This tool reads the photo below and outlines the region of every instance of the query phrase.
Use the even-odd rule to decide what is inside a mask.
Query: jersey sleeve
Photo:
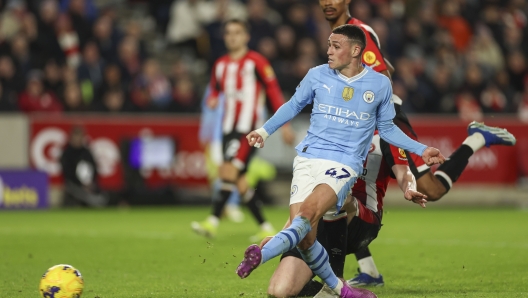
[[[392,100],[392,88],[388,78],[384,77],[382,79],[383,85],[379,93],[382,98],[380,103],[377,109],[377,122],[391,121],[395,117],[396,113],[395,114],[394,104]]]
[[[265,123],[263,127],[269,135],[270,135],[287,122],[294,118],[305,106],[313,102],[314,92],[312,88],[312,80],[313,74],[315,70],[311,69],[303,79],[297,88],[295,93],[289,101],[282,105],[272,117]]]
[[[219,63],[215,63],[211,72],[211,76],[209,85],[210,89],[210,93],[208,97],[208,98],[217,97],[219,97],[218,96],[220,92],[220,83],[218,80],[216,73],[217,69],[217,64]]]
[[[366,46],[363,53],[362,58],[363,63],[375,70],[375,71],[380,72],[384,71],[388,69],[383,56],[380,49],[378,39],[371,27],[363,24],[360,25],[364,32],[366,36],[367,41]]]
[[[409,166],[406,152],[402,149],[392,145],[381,139],[380,141],[380,145],[383,156],[390,169],[395,165],[402,165]],[[391,172],[391,177],[395,179],[395,175]]]
[[[273,112],[276,112],[281,106],[285,102],[279,84],[272,67],[267,60],[263,57],[259,57],[256,61],[256,68],[257,74],[264,86],[267,100]]]

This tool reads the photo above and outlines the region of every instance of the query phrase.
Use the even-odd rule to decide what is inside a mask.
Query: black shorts
[[[365,208],[366,212],[371,212],[373,216],[377,219],[375,223],[370,223],[362,219],[361,216],[354,216],[348,226],[347,245],[347,255],[355,253],[368,247],[368,246],[377,236],[381,227],[380,218],[378,215],[369,209]],[[328,252],[330,248],[328,246],[326,234],[324,228],[325,222],[321,219],[318,224],[317,239]],[[301,259],[303,259],[297,248],[293,248],[293,249],[285,253],[281,257],[281,259],[288,256],[292,256]]]
[[[245,173],[250,160],[254,155],[257,148],[249,146],[248,142],[246,138],[246,134],[241,133],[237,132],[232,132],[223,136],[223,151],[224,161],[233,163],[233,165],[239,169],[241,173]]]

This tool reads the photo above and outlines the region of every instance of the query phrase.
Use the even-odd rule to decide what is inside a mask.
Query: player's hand
[[[433,147],[429,147],[422,153],[422,158],[427,165],[430,166],[436,164],[442,164],[445,162],[445,158],[438,149],[437,149]]]
[[[426,208],[427,198],[427,196],[415,190],[409,188],[409,189],[406,190],[404,194],[405,199],[406,199],[420,205],[422,208]]]
[[[211,97],[209,97],[206,102],[207,107],[214,110],[218,105],[218,98],[213,96]]]
[[[295,139],[295,133],[289,124],[282,127],[282,136],[283,140],[287,145],[292,146],[294,145]]]
[[[271,240],[274,236],[268,236],[264,238],[259,245],[261,249],[262,249],[265,244]]]
[[[258,133],[255,131],[251,131],[246,137],[250,146],[254,146],[258,148],[263,148],[264,146],[264,140],[262,136]]]

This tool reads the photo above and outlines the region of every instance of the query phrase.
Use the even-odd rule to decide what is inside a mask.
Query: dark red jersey
[[[383,199],[386,193],[387,187],[390,179],[395,178],[391,168],[395,165],[408,165],[406,154],[404,150],[389,144],[380,138],[380,136],[376,133],[373,138],[372,143],[367,158],[365,162],[363,171],[358,178],[352,189],[352,195],[360,201],[365,206],[374,212],[378,212],[382,211],[383,205]]]
[[[225,97],[225,104],[223,124],[223,131],[225,135],[234,132],[246,134],[253,130],[263,122],[263,110],[266,99],[274,113],[284,102],[281,90],[272,68],[266,58],[254,51],[249,51],[242,59],[234,60],[227,55],[220,57],[215,63],[213,68],[210,82],[211,86],[211,97],[218,97],[219,93],[223,93]]]
[[[381,72],[387,70],[387,66],[383,57],[380,50],[381,47],[376,33],[372,28],[361,21],[352,17],[348,22],[348,24],[356,25],[360,27],[364,32],[366,36],[366,46],[363,53],[362,59],[363,63],[378,72]]]

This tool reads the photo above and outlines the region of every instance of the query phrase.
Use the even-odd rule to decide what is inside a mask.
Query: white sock
[[[336,287],[332,289],[336,294],[340,295],[341,293],[341,291],[344,285],[343,282],[339,279],[338,278],[338,283]]]
[[[480,149],[485,146],[485,140],[482,134],[478,132],[475,133],[469,136],[464,140],[463,144],[468,146],[472,149],[474,153],[478,151]]]
[[[261,229],[265,231],[269,231],[273,230],[273,226],[268,222],[263,222],[260,227],[261,227]]]
[[[375,278],[378,278],[380,274],[379,273],[372,257],[373,256],[369,256],[358,261],[361,273],[365,273]]]
[[[218,227],[219,223],[219,219],[215,216],[214,215],[210,215],[207,219],[214,227]]]

